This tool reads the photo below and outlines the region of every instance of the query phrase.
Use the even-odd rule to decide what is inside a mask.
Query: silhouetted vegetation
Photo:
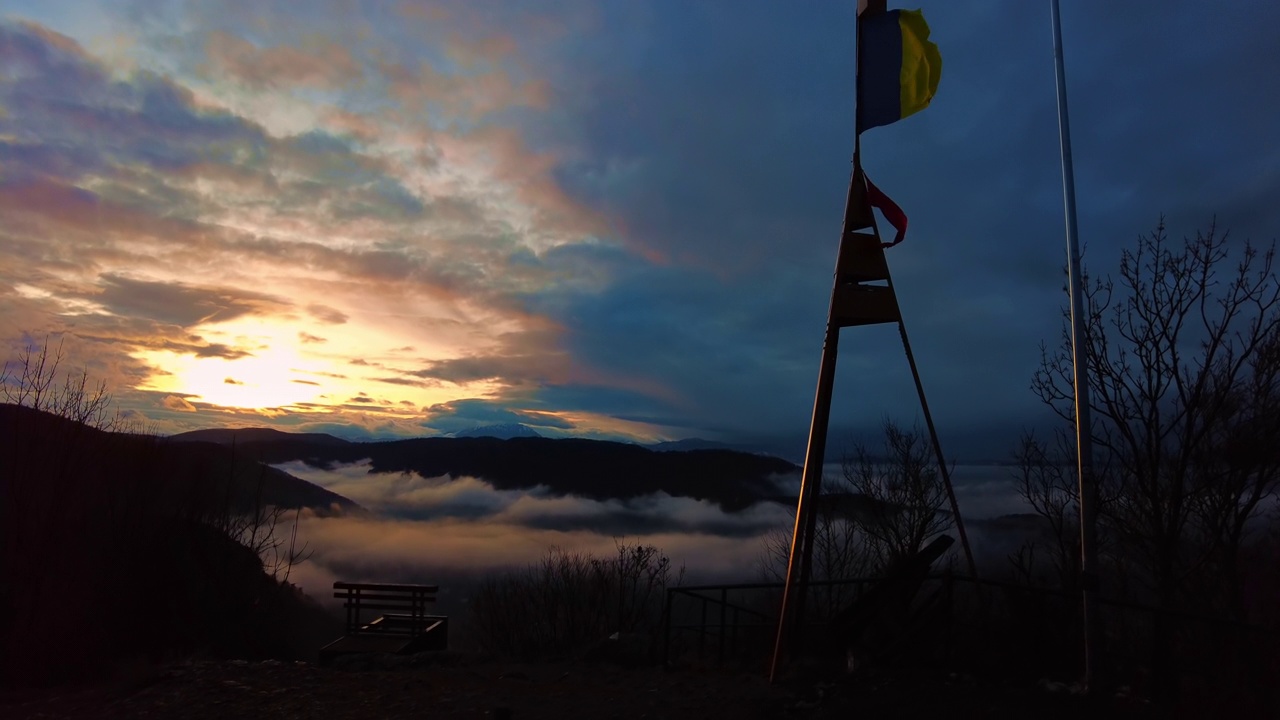
[[[882,424],[882,446],[874,449],[857,442],[841,463],[841,475],[823,478],[822,493],[817,497],[811,581],[829,581],[874,577],[890,563],[919,551],[925,544],[954,525],[949,514],[945,514],[946,491],[935,459],[920,428],[905,429],[889,419]],[[766,538],[760,573],[766,581],[784,582],[794,527],[790,525],[773,530]],[[818,618],[829,618],[852,601],[859,588],[853,585],[829,585],[810,592],[809,601]]]
[[[1172,701],[1209,677],[1221,688],[1256,694],[1260,686],[1244,689],[1257,674],[1280,672],[1280,593],[1280,543],[1276,542],[1274,504],[1280,485],[1280,291],[1274,269],[1275,245],[1232,244],[1214,225],[1179,244],[1170,240],[1162,223],[1121,255],[1117,277],[1085,277],[1086,351],[1091,398],[1092,436],[1099,489],[1100,586],[1103,597],[1152,606],[1152,612],[1104,608],[1103,625],[1115,672],[1150,676],[1156,696]],[[1054,348],[1045,347],[1032,389],[1064,422],[1050,441],[1028,435],[1017,453],[1023,495],[1049,524],[1049,537],[1029,542],[1013,561],[1019,576],[1073,593],[1079,592],[1079,515],[1076,486],[1073,388],[1069,323],[1064,319],[1063,336]]]
[[[615,557],[603,558],[551,548],[541,563],[482,581],[470,599],[470,620],[476,643],[481,650],[501,657],[525,660],[580,658],[594,650],[621,660],[616,653],[608,652],[608,642],[625,648],[631,662],[652,660],[659,641],[666,588],[680,582],[684,569],[676,569],[660,549],[647,545],[619,543]]]
[[[1163,224],[1122,253],[1116,278],[1086,277],[1087,356],[1099,515],[1104,674],[1097,693],[1117,689],[1199,716],[1215,710],[1236,716],[1274,710],[1278,700],[1273,680],[1280,672],[1280,437],[1280,285],[1274,272],[1275,246],[1231,245],[1214,226],[1179,244],[1168,240]],[[989,568],[982,584],[941,579],[947,599],[940,626],[899,640],[898,658],[908,658],[901,671],[962,667],[966,673],[1020,683],[1079,677],[1082,665],[1080,537],[1069,316],[1064,310],[1063,334],[1055,348],[1045,348],[1031,388],[1064,422],[1047,440],[1028,433],[1014,453],[1019,491],[1038,520],[1032,535],[1004,568]],[[886,497],[877,484],[851,482],[877,473],[852,474],[846,461],[845,484],[819,505],[814,580],[875,576],[893,546],[876,532],[876,518],[936,517],[943,505],[939,497]],[[828,605],[851,602],[857,588],[816,589],[811,600],[820,616]],[[791,528],[774,538],[765,564],[781,580]],[[921,536],[905,533],[903,551],[919,546]],[[866,459],[851,466],[884,472]],[[920,516],[893,509],[918,506]]]

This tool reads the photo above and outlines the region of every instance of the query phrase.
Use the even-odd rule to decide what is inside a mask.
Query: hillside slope
[[[176,443],[158,438],[100,431],[50,414],[12,405],[0,405],[0,684],[60,683],[104,677],[122,662],[195,653],[227,657],[309,657],[319,638],[336,633],[332,619],[275,573],[245,541],[271,556],[272,543],[287,555],[289,535],[260,511],[268,507],[311,507],[323,512],[357,510],[350,500],[231,452],[227,447],[205,443]]]

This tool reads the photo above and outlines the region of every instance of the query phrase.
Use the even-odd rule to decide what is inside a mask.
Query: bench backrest
[[[339,581],[334,583],[334,597],[344,600],[343,605],[346,612],[346,634],[366,632],[382,632],[413,635],[421,634],[429,625],[430,616],[426,614],[427,603],[435,603],[438,586],[379,583],[355,583]],[[367,611],[378,613],[380,617],[367,624],[362,616]]]

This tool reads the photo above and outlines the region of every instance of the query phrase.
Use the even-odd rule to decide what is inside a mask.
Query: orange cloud
[[[78,187],[43,179],[4,184],[0,193],[0,214],[10,230],[21,229],[34,236],[74,232],[80,235],[77,250],[84,254],[93,249],[110,254],[111,234],[142,235],[164,239],[169,242],[191,239],[201,231],[197,224],[179,219],[161,216],[104,199],[95,193]]]
[[[83,57],[88,57],[83,47],[74,39],[33,22],[19,21],[18,25],[39,37],[50,45],[64,52]]]
[[[265,88],[285,85],[332,88],[358,80],[362,74],[361,68],[347,48],[331,40],[319,37],[306,38],[302,47],[285,46],[261,48],[243,39],[222,31],[211,31],[205,41],[205,53],[209,62],[217,71],[228,74],[254,88]]]
[[[168,395],[162,400],[161,404],[164,408],[180,412],[189,413],[197,412],[197,408],[185,399],[174,395]]]
[[[418,114],[433,109],[438,112],[468,120],[477,120],[500,110],[512,107],[529,107],[544,110],[549,104],[549,88],[545,82],[534,81],[517,84],[505,71],[495,70],[479,73],[449,74],[438,71],[428,63],[422,62],[415,67],[396,62],[378,61],[378,68],[388,84],[390,93],[407,111]]]
[[[495,176],[514,188],[520,201],[535,213],[538,224],[549,230],[598,235],[606,234],[611,224],[606,215],[570,197],[554,178],[553,172],[562,160],[550,152],[537,152],[530,150],[522,135],[514,129],[490,126],[482,128],[465,136],[465,141],[490,159],[493,163]]]
[[[376,139],[382,132],[382,128],[378,121],[366,115],[355,113],[339,108],[328,108],[324,113],[324,121],[327,126],[341,133],[348,134],[362,141],[366,142]]]
[[[517,42],[509,35],[494,35],[474,40],[452,35],[445,41],[445,54],[464,68],[497,64],[515,54]]]
[[[201,389],[226,393],[234,389],[224,378],[254,379],[240,370],[264,362],[276,345],[232,324],[274,322],[282,343],[295,348],[316,380],[283,379],[290,392],[275,411],[281,423],[321,414],[371,428],[393,423],[396,434],[420,434],[413,409],[465,397],[521,399],[546,384],[633,385],[641,380],[609,377],[574,360],[563,344],[563,330],[531,307],[526,297],[566,281],[591,292],[606,284],[609,268],[586,257],[571,263],[540,256],[547,247],[577,243],[609,226],[605,218],[564,192],[555,178],[564,159],[560,152],[531,148],[517,129],[473,128],[466,120],[516,105],[546,107],[550,96],[545,83],[527,80],[529,67],[511,67],[529,38],[499,30],[448,36],[459,75],[416,61],[381,66],[409,104],[445,116],[428,128],[391,108],[315,109],[320,128],[272,134],[224,83],[201,91],[228,94],[225,109],[207,110],[179,80],[143,72],[113,81],[111,69],[64,36],[38,32],[42,45],[67,51],[32,63],[34,76],[50,91],[50,102],[5,105],[33,143],[0,173],[0,324],[10,335],[50,326],[80,337],[95,355],[121,366],[111,377],[135,405],[170,424],[215,422],[223,411],[185,382],[182,367],[228,367]],[[207,68],[253,88],[285,83],[324,88],[361,77],[357,59],[372,54],[312,39],[265,49],[232,34],[207,34]],[[353,363],[348,381],[334,384],[324,369],[341,369]],[[420,349],[412,359],[389,349],[407,341]],[[143,95],[165,105],[160,113],[137,104]],[[288,91],[261,94],[272,101]]]

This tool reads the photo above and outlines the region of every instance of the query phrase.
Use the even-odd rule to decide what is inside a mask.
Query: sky
[[[158,432],[243,424],[371,437],[442,434],[487,424],[521,422],[544,434],[654,441],[698,436],[799,455],[808,429],[853,143],[854,2],[443,2],[328,0],[9,0],[0,11],[0,347],[9,360],[34,343],[62,344],[66,363],[108,383],[124,413]],[[1048,416],[1028,387],[1044,342],[1057,343],[1065,299],[1063,203],[1049,3],[1020,0],[920,1],[944,62],[938,94],[924,112],[863,134],[864,168],[911,218],[906,240],[887,254],[928,399],[948,455],[997,457]],[[1080,0],[1061,8],[1082,244],[1095,274],[1111,270],[1120,250],[1163,218],[1176,239],[1216,221],[1236,239],[1270,243],[1280,229],[1280,93],[1279,4]],[[921,416],[899,337],[890,325],[843,330],[832,419],[833,447],[890,417],[910,424]]]

